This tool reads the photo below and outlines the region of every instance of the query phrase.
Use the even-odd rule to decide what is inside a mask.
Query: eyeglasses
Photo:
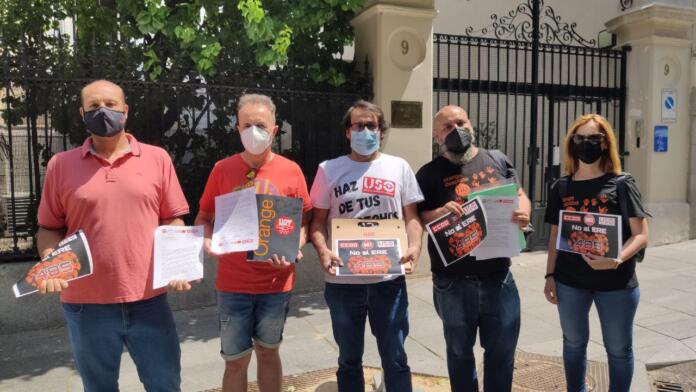
[[[366,128],[371,131],[374,131],[379,129],[379,124],[375,122],[355,122],[357,123],[352,123],[350,124],[350,128],[351,130],[360,131]]]
[[[600,133],[596,133],[598,134],[583,135],[575,134],[572,137],[572,141],[576,144],[580,144],[586,141],[592,144],[600,144],[604,139],[604,134]]]

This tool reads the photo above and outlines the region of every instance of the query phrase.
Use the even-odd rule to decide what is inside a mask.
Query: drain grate
[[[336,382],[336,368],[329,368],[292,375],[284,376],[281,391],[286,392],[337,392],[338,388]],[[449,392],[449,380],[445,377],[440,377],[416,373],[412,373],[413,378],[414,390],[421,390],[429,392]],[[371,390],[373,376],[381,374],[381,369],[370,367],[364,367],[366,390]],[[248,386],[248,392],[260,392],[256,382],[250,382]],[[221,389],[212,389],[204,392],[221,392]]]
[[[696,392],[696,361],[689,361],[651,369],[648,372],[654,392]]]
[[[513,383],[513,389],[520,392],[535,391],[559,391],[566,390],[566,386],[563,365],[556,362],[546,360],[530,359],[520,359],[516,361]],[[596,382],[590,375],[586,379],[586,387],[588,391],[593,391],[596,387]]]
[[[329,368],[293,375],[288,375],[283,377],[283,382],[282,391],[294,391],[299,392],[321,390],[320,387],[327,391],[336,390],[335,377],[336,368]],[[248,386],[248,392],[260,392],[256,382],[250,382]],[[212,389],[203,392],[221,392],[221,389]]]
[[[512,391],[517,392],[554,392],[566,390],[562,358],[529,353],[517,351]],[[283,377],[282,392],[337,392],[335,377],[336,368],[329,368]],[[587,361],[586,386],[588,392],[608,390],[608,371],[606,363]],[[449,380],[444,377],[412,373],[414,387],[429,392],[450,392]],[[365,367],[366,391],[371,385],[372,376],[379,373],[380,369]],[[258,392],[258,385],[254,382],[250,382],[248,392]],[[655,392],[693,392],[689,390],[676,390],[664,389]],[[483,372],[479,368],[479,379],[483,380]],[[220,392],[219,388],[205,392]]]
[[[281,390],[291,392],[320,391],[324,390],[329,391],[337,390],[335,379],[336,368],[328,368],[295,375],[291,375],[283,377],[283,385]],[[248,392],[260,392],[256,382],[251,382],[249,385]]]
[[[513,386],[512,390],[515,392],[554,392],[566,390],[565,378],[562,358],[558,357],[529,353],[518,350],[515,357],[515,367],[513,379]],[[608,389],[608,370],[606,364],[592,361],[588,361],[586,375],[586,391],[603,391]],[[481,375],[482,375],[482,369],[478,368]]]
[[[661,381],[658,380],[653,383],[656,392],[685,392],[683,385],[676,383],[667,382]]]

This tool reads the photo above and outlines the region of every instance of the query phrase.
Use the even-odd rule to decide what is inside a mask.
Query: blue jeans
[[[609,291],[591,291],[575,288],[556,282],[558,298],[558,308],[563,336],[563,353],[567,390],[574,392],[586,392],[585,380],[586,366],[586,349],[589,338],[589,311],[593,302],[596,306],[600,321],[604,345],[607,353],[610,379],[609,392],[629,391],[634,369],[634,360],[632,344],[632,327],[639,300],[639,288]]]
[[[118,391],[118,381],[121,356],[125,344],[136,366],[140,380],[148,392],[180,391],[180,347],[173,316],[165,295],[161,295],[150,299],[128,303],[106,304],[86,304],[62,303],[69,333],[71,348],[78,371],[82,379],[85,391],[105,392]]]
[[[473,349],[476,340],[477,328],[480,332],[480,342],[484,350],[484,391],[511,391],[514,365],[514,356],[520,329],[520,300],[514,279],[509,270],[484,277],[433,274],[434,302],[437,313],[442,320],[447,350],[447,359],[451,390],[455,392],[467,392],[478,391],[478,380]]]
[[[407,309],[409,304],[404,276],[394,280],[372,284],[340,284],[326,283],[325,296],[330,312],[334,337],[339,347],[337,379],[339,392],[364,392],[364,377],[362,365],[362,357],[364,349],[364,334],[366,317],[368,316],[372,333],[376,338],[384,375],[385,385],[388,391],[403,392],[412,392],[411,375],[404,346],[409,330]]]
[[[251,294],[217,291],[221,344],[221,356],[227,361],[239,359],[250,354],[255,344],[268,348],[278,348],[282,340],[284,327],[289,308],[290,292],[263,294]]]

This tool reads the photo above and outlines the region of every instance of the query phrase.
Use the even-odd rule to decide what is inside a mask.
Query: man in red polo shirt
[[[86,85],[81,92],[81,114],[90,134],[82,146],[53,156],[48,164],[38,215],[37,247],[42,257],[51,252],[65,236],[82,228],[89,242],[94,264],[94,273],[86,278],[67,282],[55,279],[41,283],[40,292],[60,292],[69,333],[72,352],[86,391],[117,391],[121,356],[125,344],[136,365],[140,379],[147,391],[180,391],[180,348],[173,317],[166,298],[166,289],[152,289],[154,230],[160,225],[184,225],[180,217],[190,212],[169,156],[163,149],[138,142],[133,136],[124,131],[128,111],[123,90],[117,85],[105,80],[99,80]],[[170,282],[170,289],[187,290],[191,287],[185,282]]]
[[[279,260],[276,256],[267,263],[246,261],[246,251],[216,256],[209,249],[215,211],[215,197],[254,185],[257,194],[271,194],[289,197],[302,198],[304,203],[300,248],[305,244],[311,204],[304,176],[297,164],[271,151],[272,140],[279,130],[275,120],[275,106],[269,97],[263,95],[249,94],[240,97],[237,108],[237,125],[245,151],[217,162],[210,175],[201,199],[196,224],[204,225],[206,235],[205,246],[208,253],[219,258],[216,286],[218,293],[218,305],[220,321],[221,354],[226,363],[223,381],[223,391],[247,391],[247,371],[253,350],[256,354],[258,365],[258,382],[261,391],[281,391],[282,367],[278,351],[289,306],[290,292],[293,288],[295,280],[295,266],[284,259]]]

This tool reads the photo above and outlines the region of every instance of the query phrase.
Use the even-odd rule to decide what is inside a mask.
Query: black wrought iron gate
[[[627,46],[619,50],[597,48],[596,41],[584,39],[575,30],[575,24],[564,23],[550,6],[545,6],[542,0],[527,0],[505,16],[492,15],[493,24],[476,31],[468,27],[463,35],[434,34],[434,68],[433,91],[434,112],[448,104],[458,105],[466,109],[477,133],[478,146],[499,149],[507,153],[517,168],[523,185],[533,202],[533,221],[537,230],[529,244],[531,248],[544,248],[549,238],[542,220],[550,185],[560,174],[560,164],[563,158],[560,146],[567,129],[577,116],[588,113],[599,113],[606,117],[616,130],[621,154],[624,148]]]

